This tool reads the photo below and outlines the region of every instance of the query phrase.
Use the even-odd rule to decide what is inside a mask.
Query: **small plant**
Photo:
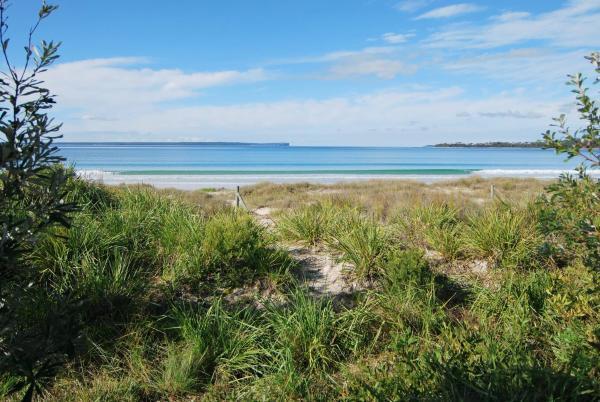
[[[57,148],[53,143],[60,128],[47,113],[56,101],[39,77],[58,59],[58,44],[43,41],[38,49],[33,43],[33,37],[42,21],[58,8],[43,2],[36,22],[30,30],[25,47],[25,57],[20,69],[9,58],[8,20],[7,16],[8,0],[0,0],[0,44],[5,66],[0,82],[0,371],[18,379],[11,386],[10,393],[22,393],[23,401],[31,401],[35,394],[41,394],[46,384],[50,382],[64,361],[65,351],[72,342],[73,317],[68,317],[67,311],[68,302],[56,303],[52,316],[45,316],[39,311],[35,320],[20,314],[28,310],[19,308],[23,305],[34,306],[39,299],[44,299],[44,290],[38,295],[36,279],[23,259],[50,227],[70,225],[70,213],[76,209],[75,204],[65,201],[70,172],[62,167],[63,158],[57,155]],[[51,296],[45,298],[49,305],[53,301]]]
[[[389,256],[385,268],[383,279],[384,286],[388,289],[393,289],[397,287],[403,287],[412,282],[420,286],[428,285],[433,277],[422,251],[414,249],[409,249],[396,252]]]
[[[425,247],[436,251],[442,254],[446,259],[454,259],[460,257],[463,251],[462,234],[464,227],[463,223],[459,219],[459,211],[445,204],[432,204],[424,206],[417,206],[403,212],[395,218],[395,223],[392,225],[394,236],[399,241],[411,247]]]
[[[160,376],[156,382],[160,391],[165,392],[170,396],[178,396],[188,394],[196,391],[199,387],[199,377],[198,373],[201,362],[202,356],[200,352],[195,346],[188,343],[171,343],[165,347]]]
[[[202,244],[203,262],[200,279],[208,283],[214,283],[220,286],[239,286],[246,283],[250,283],[261,275],[271,271],[285,271],[290,265],[290,259],[276,248],[273,241],[262,227],[248,214],[237,212],[223,212],[217,214],[206,222]]]
[[[217,301],[205,311],[198,309],[190,308],[176,309],[173,314],[178,329],[186,342],[186,347],[193,348],[193,363],[194,371],[190,373],[197,383],[206,385],[208,381],[228,383],[238,381],[244,378],[261,373],[263,369],[263,364],[261,360],[264,356],[261,346],[264,336],[264,330],[254,324],[254,320],[249,311],[243,310],[231,313],[225,310],[221,302]]]
[[[335,222],[335,210],[331,205],[320,203],[301,207],[283,215],[278,222],[277,226],[283,238],[295,241],[300,241],[305,243],[310,246],[317,246],[322,242],[331,234],[332,228]]]
[[[468,252],[472,257],[487,258],[501,265],[517,266],[528,261],[536,251],[537,245],[537,234],[526,211],[513,209],[501,205],[485,209],[480,213],[473,214],[469,217],[469,221],[464,233],[464,242]]]
[[[372,280],[381,272],[381,268],[388,244],[388,238],[386,232],[375,220],[361,216],[350,217],[350,219],[343,227],[344,228],[330,238],[330,246],[335,250],[341,253],[340,260],[354,265],[349,273],[355,278],[362,281],[367,280]]]
[[[314,373],[330,369],[337,363],[342,356],[337,331],[337,319],[330,300],[316,300],[312,298],[302,290],[296,290],[291,296],[289,306],[284,309],[272,307],[267,316],[275,336],[275,343],[272,348],[278,355],[279,364],[283,369],[298,375],[304,372]]]

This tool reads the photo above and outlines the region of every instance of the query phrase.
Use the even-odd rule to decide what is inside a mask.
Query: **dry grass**
[[[524,205],[541,193],[548,182],[534,179],[495,179],[470,178],[458,180],[437,182],[430,184],[408,180],[378,180],[335,184],[331,185],[302,183],[298,184],[281,184],[263,183],[243,188],[242,193],[250,208],[266,206],[281,209],[293,208],[310,203],[325,201],[355,206],[369,214],[373,214],[383,220],[387,220],[393,211],[432,203],[459,206],[464,209],[476,209],[491,202],[490,187],[494,185],[496,194],[500,199],[516,204]]]

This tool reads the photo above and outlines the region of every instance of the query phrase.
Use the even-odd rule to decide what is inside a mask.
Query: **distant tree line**
[[[476,148],[547,148],[548,146],[545,142],[540,140],[541,141],[521,142],[512,142],[496,141],[480,143],[465,143],[461,142],[449,143],[442,143],[433,145],[433,147],[445,147]]]

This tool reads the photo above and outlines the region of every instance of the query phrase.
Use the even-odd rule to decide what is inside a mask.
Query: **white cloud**
[[[109,114],[122,108],[126,110],[143,109],[146,105],[189,98],[198,95],[199,91],[211,87],[261,81],[268,78],[266,72],[261,69],[241,71],[195,72],[187,73],[177,69],[153,69],[143,66],[148,60],[141,58],[110,58],[106,59],[95,59],[59,64],[47,71],[43,77],[49,88],[53,89],[59,97],[59,101],[62,106],[70,108],[84,108],[87,103],[93,102],[98,113],[88,113],[81,117],[89,120],[113,118]]]
[[[590,70],[589,63],[583,58],[589,53],[583,50],[567,51],[559,51],[541,48],[522,48],[500,52],[479,54],[475,56],[464,57],[444,63],[444,69],[462,74],[478,74],[496,80],[515,83],[520,85],[527,84],[535,85],[542,84],[549,90],[556,89],[561,91],[564,89],[561,84],[565,81],[567,75],[580,71],[586,71]]]
[[[390,44],[398,44],[406,42],[411,38],[415,36],[415,34],[410,33],[406,34],[402,34],[390,32],[389,32],[382,35],[382,39],[386,42]]]
[[[501,22],[508,22],[523,19],[531,16],[531,14],[527,12],[506,12],[496,16],[491,17],[493,18],[491,19]]]
[[[48,82],[57,93],[62,94],[56,110],[65,123],[63,131],[67,140],[119,140],[123,141],[162,140],[287,141],[297,144],[396,145],[417,145],[439,142],[459,134],[462,140],[476,140],[482,137],[506,139],[507,133],[530,133],[534,136],[544,128],[543,122],[556,115],[565,103],[565,99],[537,101],[524,95],[496,95],[486,99],[474,99],[458,87],[437,88],[397,89],[354,96],[262,102],[237,103],[226,105],[211,105],[202,97],[203,104],[197,104],[195,92],[185,89],[190,82],[196,89],[257,79],[254,73],[225,74],[226,79],[219,74],[203,73],[199,76],[170,70],[132,69],[116,66],[114,61],[85,61],[58,66],[49,72]],[[337,71],[349,74],[388,74],[404,67],[372,61],[353,71]],[[485,114],[507,112],[511,112],[514,116],[496,120],[492,128],[487,124]],[[465,112],[472,114],[468,121],[456,115]],[[539,120],[518,117],[535,115],[545,116]],[[122,74],[125,69],[126,77],[117,77],[113,68]],[[185,104],[164,101],[185,100]],[[175,89],[175,96],[164,86]],[[86,66],[87,72],[74,68]]]
[[[321,55],[277,60],[266,63],[269,65],[285,65],[319,63],[324,63],[338,61],[347,58],[364,56],[387,55],[397,52],[398,48],[394,46],[375,46],[373,47],[367,47],[357,50],[344,50],[329,52]]]
[[[429,46],[441,48],[491,48],[516,44],[534,40],[545,41],[554,46],[569,47],[588,46],[597,47],[600,34],[600,0],[576,0],[568,3],[563,7],[555,11],[534,15],[522,12],[503,13],[495,17],[489,24],[451,26],[432,35],[426,42]]]
[[[525,112],[519,111],[509,110],[505,111],[479,112],[479,116],[483,117],[492,118],[506,118],[527,119],[536,119],[545,118],[544,114],[532,111],[527,111]]]
[[[324,64],[328,65],[327,70],[328,74],[324,76],[321,72],[315,73],[314,77],[330,79],[344,79],[361,76],[374,76],[383,79],[391,79],[401,74],[412,74],[417,71],[417,67],[395,58],[395,54],[399,51],[400,47],[396,46],[380,46],[376,47],[367,47],[362,49],[349,51],[345,50],[326,53],[321,55],[274,61],[268,64],[279,66],[302,64]],[[398,41],[402,39],[399,34],[389,33],[383,35],[382,39],[386,38],[390,41]],[[408,38],[413,34],[406,34],[405,37]]]
[[[434,0],[406,0],[402,1],[395,5],[396,9],[403,12],[415,12],[425,7],[430,4]]]
[[[352,58],[334,65],[330,69],[332,76],[336,78],[346,78],[356,76],[367,76],[372,75],[382,79],[392,79],[401,74],[413,74],[417,70],[416,66],[406,64],[398,60],[375,58],[370,58]]]
[[[466,3],[460,3],[434,9],[422,14],[415,18],[416,20],[425,19],[431,19],[448,18],[470,13],[476,12],[482,10],[483,8],[474,4]]]

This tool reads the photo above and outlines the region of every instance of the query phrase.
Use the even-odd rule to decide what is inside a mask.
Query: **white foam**
[[[575,170],[553,169],[487,169],[483,170],[479,170],[473,174],[484,177],[519,177],[542,178],[556,178],[563,174],[569,174],[576,175],[579,173]],[[600,169],[591,169],[586,172],[593,177],[600,177]]]
[[[576,174],[576,171],[551,169],[489,169],[478,171],[470,175],[427,175],[405,174],[400,175],[356,174],[305,173],[299,174],[242,174],[188,175],[168,174],[146,175],[142,174],[136,175],[125,175],[113,172],[98,170],[84,170],[78,171],[78,175],[85,179],[111,185],[128,184],[149,184],[159,188],[174,188],[186,190],[192,190],[204,188],[234,188],[238,186],[252,185],[260,182],[289,183],[309,182],[327,184],[368,180],[412,180],[429,183],[445,180],[453,180],[468,177],[477,176],[489,178],[500,177],[553,179],[564,173]],[[594,177],[600,177],[600,169],[587,171]]]

